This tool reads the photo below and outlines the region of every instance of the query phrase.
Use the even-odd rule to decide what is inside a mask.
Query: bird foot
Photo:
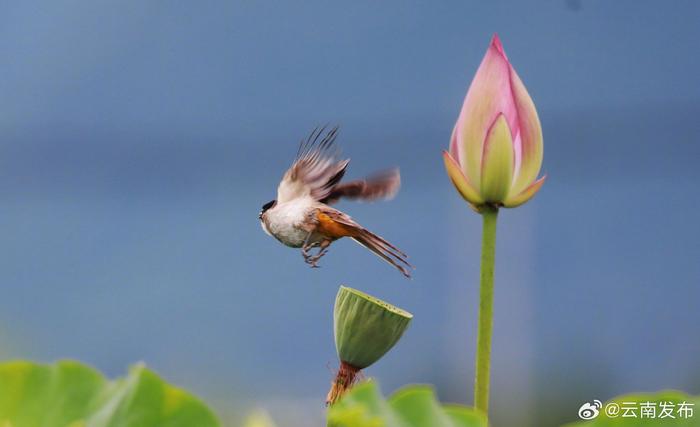
[[[320,268],[318,262],[328,251],[328,244],[321,244],[319,250],[315,255],[311,255],[309,251],[315,245],[311,245],[302,247],[302,254],[306,263],[309,264],[311,268]]]

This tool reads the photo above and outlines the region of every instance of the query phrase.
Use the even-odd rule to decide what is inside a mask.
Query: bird
[[[277,188],[277,198],[263,205],[259,214],[259,220],[264,231],[288,247],[300,248],[304,261],[313,268],[319,267],[318,262],[328,251],[332,242],[345,237],[350,238],[399,270],[405,277],[410,278],[412,267],[406,254],[388,241],[366,229],[347,214],[331,206],[342,199],[368,201],[393,198],[399,190],[401,181],[399,168],[388,169],[358,180],[341,182],[349,165],[350,159],[340,159],[335,143],[338,132],[337,126],[326,131],[326,127],[316,127],[308,137],[300,142],[296,157],[291,167],[287,170]],[[318,252],[312,254],[314,247]]]

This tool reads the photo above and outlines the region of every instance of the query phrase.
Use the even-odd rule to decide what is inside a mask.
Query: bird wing
[[[333,187],[326,198],[320,201],[327,204],[333,204],[342,198],[353,199],[358,199],[364,201],[371,201],[379,199],[390,199],[394,197],[400,188],[401,182],[399,168],[379,172],[364,179],[356,180],[338,184]]]
[[[411,277],[410,271],[413,267],[408,263],[406,254],[396,247],[381,237],[369,231],[356,222],[348,215],[331,207],[325,206],[318,208],[316,215],[318,231],[322,234],[334,238],[349,237],[375,254],[399,270],[405,276],[409,278]]]
[[[278,187],[278,193],[277,200],[281,203],[297,198],[309,196],[316,200],[321,200],[328,197],[334,187],[342,179],[350,159],[342,160],[337,160],[337,152],[334,148],[334,142],[337,135],[338,127],[331,128],[322,138],[325,128],[315,128],[306,140],[301,142],[295,161],[285,174]]]

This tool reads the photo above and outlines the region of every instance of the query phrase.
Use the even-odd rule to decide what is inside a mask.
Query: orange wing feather
[[[334,240],[344,237],[349,237],[401,271],[406,277],[410,277],[410,270],[412,267],[406,259],[406,254],[381,237],[376,235],[365,229],[354,221],[348,216],[341,212],[329,207],[316,210],[316,231],[325,236]]]
[[[324,235],[336,239],[347,236],[352,237],[358,234],[357,228],[336,221],[320,210],[318,210],[316,215],[318,222],[318,231]]]

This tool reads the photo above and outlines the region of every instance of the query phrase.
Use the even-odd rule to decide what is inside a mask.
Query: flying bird
[[[406,254],[383,238],[369,231],[346,214],[330,206],[342,199],[369,201],[392,198],[400,188],[400,174],[398,169],[386,170],[360,180],[341,182],[349,163],[349,159],[339,159],[334,143],[339,129],[335,127],[326,132],[324,128],[315,128],[307,139],[301,142],[294,162],[284,175],[277,189],[277,198],[263,205],[259,217],[263,230],[286,246],[300,248],[305,262],[313,268],[318,267],[318,261],[326,254],[331,243],[343,237],[348,237],[371,251],[376,255],[399,270],[404,276],[409,277],[412,266],[408,263]],[[317,252],[311,253],[315,247]]]

